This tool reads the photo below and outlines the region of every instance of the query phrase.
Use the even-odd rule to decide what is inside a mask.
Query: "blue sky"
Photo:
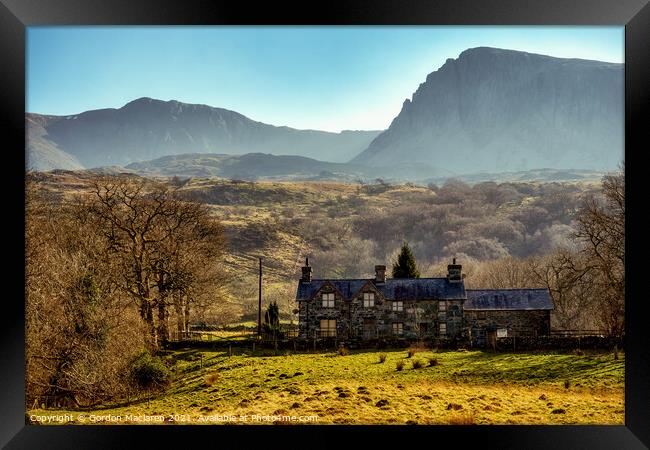
[[[447,58],[456,58],[464,49],[480,46],[500,47],[554,56],[624,62],[624,27],[489,27],[485,26],[295,27],[276,27],[230,26],[226,27],[29,27],[27,31],[27,88],[26,111],[46,114],[69,115],[91,109],[118,108],[135,98],[144,97],[204,104],[234,110],[258,121],[297,128],[336,131],[344,129],[385,129],[429,73],[439,68]]]

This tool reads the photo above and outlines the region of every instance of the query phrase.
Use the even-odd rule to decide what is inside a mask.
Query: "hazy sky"
[[[480,46],[498,47],[556,56],[616,62],[624,62],[624,27],[531,27],[443,26],[271,27],[29,27],[27,31],[27,111],[46,114],[67,115],[98,108],[118,108],[135,98],[144,97],[204,104],[234,110],[258,121],[297,128],[336,131],[344,129],[385,129],[429,73],[439,68],[447,58],[456,58],[464,49]]]

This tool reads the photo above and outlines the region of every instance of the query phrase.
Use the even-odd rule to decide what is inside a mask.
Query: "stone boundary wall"
[[[407,348],[411,346],[420,346],[430,349],[444,349],[453,350],[458,349],[509,352],[545,350],[613,350],[616,345],[619,350],[623,350],[625,345],[624,339],[598,336],[570,337],[540,336],[542,337],[515,337],[497,338],[496,347],[471,345],[467,340],[459,339],[377,339],[358,341],[350,341],[334,339],[284,339],[277,342],[246,340],[210,342],[202,341],[181,341],[168,343],[167,349],[196,348],[225,349],[252,349],[253,343],[257,349],[279,349],[301,351],[326,350],[334,350],[341,346],[354,350],[369,349],[394,349]]]
[[[562,350],[577,349],[581,350],[602,349],[613,349],[615,345],[620,349],[624,349],[624,339],[610,337],[594,336],[574,337],[576,336],[566,337],[543,336],[541,337],[511,337],[497,338],[496,343],[497,351],[539,350],[550,350],[557,349]]]

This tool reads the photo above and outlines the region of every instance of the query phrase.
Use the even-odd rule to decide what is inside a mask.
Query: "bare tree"
[[[26,398],[28,408],[43,403],[47,405],[89,405],[124,394],[129,387],[123,380],[130,358],[144,346],[140,323],[131,305],[115,288],[112,282],[112,262],[103,257],[102,246],[92,225],[77,219],[69,205],[51,202],[49,198],[43,198],[33,185],[27,184],[26,225]]]
[[[589,263],[590,270],[596,273],[594,279],[598,286],[601,316],[611,335],[618,336],[622,335],[624,331],[625,291],[625,184],[624,165],[618,173],[605,176],[602,183],[602,197],[588,196],[576,217],[578,228],[576,237],[585,244],[583,252]]]
[[[179,200],[166,185],[133,178],[103,177],[92,182],[92,195],[87,198],[78,210],[80,215],[95,223],[104,240],[107,254],[112,257],[118,270],[117,285],[136,302],[141,317],[148,329],[147,341],[151,349],[157,349],[161,340],[165,341],[168,332],[167,325],[168,306],[173,302],[196,297],[197,286],[206,282],[200,272],[210,272],[216,259],[224,249],[223,233],[219,224],[210,217],[205,205]],[[190,310],[186,301],[185,310],[186,320]]]
[[[579,252],[575,252],[567,249],[558,249],[552,253],[539,257],[529,259],[528,263],[536,284],[540,284],[548,289],[554,305],[552,319],[554,323],[553,328],[560,329],[586,329],[601,328],[599,320],[594,320],[594,313],[597,309],[594,304],[594,298],[597,294],[594,288],[593,275],[588,264]]]

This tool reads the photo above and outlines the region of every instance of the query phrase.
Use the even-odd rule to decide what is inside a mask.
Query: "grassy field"
[[[119,405],[110,405],[90,411],[37,409],[27,412],[34,417],[60,417],[53,423],[173,423],[218,424],[222,423],[253,424],[287,423],[350,424],[624,424],[624,354],[620,352],[618,361],[609,353],[562,354],[558,353],[526,353],[498,354],[475,351],[421,351],[409,358],[406,350],[353,351],[346,355],[332,353],[255,352],[246,352],[229,356],[227,352],[186,349],[171,352],[165,357],[174,360],[175,379],[166,392],[150,398]],[[401,372],[396,369],[401,361],[405,364]],[[414,360],[424,364],[414,369]],[[435,365],[429,365],[431,357],[436,359]],[[382,352],[386,359],[380,362]]]

